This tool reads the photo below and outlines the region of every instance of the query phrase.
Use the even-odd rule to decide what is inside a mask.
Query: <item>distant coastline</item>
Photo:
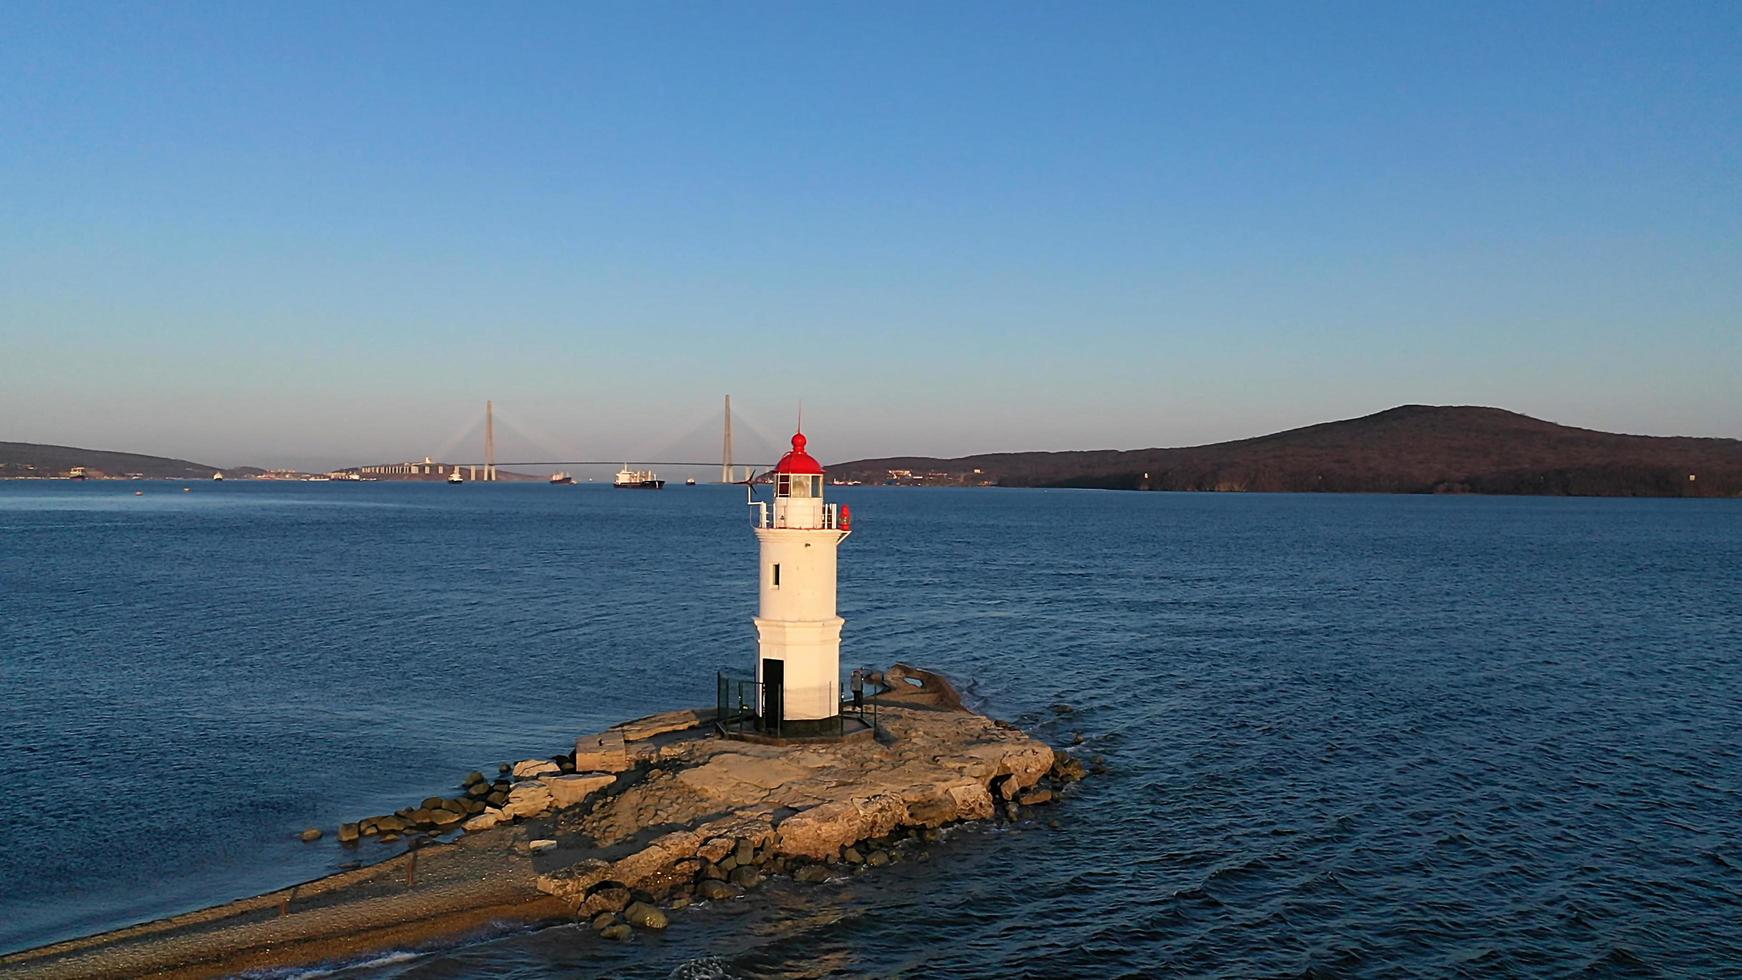
[[[860,459],[829,466],[830,479],[843,484],[910,486],[1072,488],[1190,492],[1370,493],[1742,498],[1742,439],[1638,436],[1571,427],[1489,407],[1406,405],[1358,418],[1324,423],[1251,438],[1196,447],[981,454],[950,458],[912,456]],[[52,445],[0,441],[0,479],[65,479],[78,468],[90,479],[208,479],[218,471],[230,478],[273,480],[324,479],[442,480],[446,464],[414,463],[388,465],[389,475],[362,475],[367,468],[352,467],[322,475],[250,466],[223,468],[181,459]],[[503,482],[530,481],[538,477],[499,470]]]
[[[999,453],[956,457],[892,457],[856,460],[830,466],[832,479],[911,486],[999,486],[1205,492],[1454,493],[1520,495],[1663,497],[1742,497],[1742,439],[1622,435],[1560,425],[1505,410],[1484,407],[1407,405],[1359,418],[1330,422],[1237,441],[1185,448]]]

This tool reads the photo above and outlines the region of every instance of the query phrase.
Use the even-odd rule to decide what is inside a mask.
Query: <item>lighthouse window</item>
[[[772,586],[779,589],[780,583],[780,565],[776,562],[772,567]]]
[[[820,496],[821,476],[797,474],[778,474],[776,478],[776,495],[780,497],[803,498],[812,498]]]

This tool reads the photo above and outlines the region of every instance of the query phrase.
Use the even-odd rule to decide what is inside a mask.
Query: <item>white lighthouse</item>
[[[844,506],[824,503],[823,493],[824,468],[806,452],[806,437],[801,432],[792,436],[792,449],[775,465],[772,513],[766,503],[756,503],[755,531],[760,547],[760,609],[754,620],[760,641],[755,677],[762,686],[762,723],[784,730],[802,730],[806,723],[834,719],[840,712],[840,637],[844,620],[836,614],[837,546],[850,534],[850,511]]]

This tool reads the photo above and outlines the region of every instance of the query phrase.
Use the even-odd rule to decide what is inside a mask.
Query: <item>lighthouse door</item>
[[[777,732],[782,725],[784,710],[784,661],[776,659],[763,659],[762,664],[763,698],[764,699],[762,720],[764,729]]]

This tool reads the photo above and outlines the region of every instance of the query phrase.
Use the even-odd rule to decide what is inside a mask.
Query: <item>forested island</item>
[[[1731,497],[1742,495],[1742,439],[1623,435],[1567,426],[1489,407],[1407,405],[1359,418],[1323,423],[1242,440],[1186,448],[998,453],[953,458],[903,457],[857,460],[829,467],[834,479],[872,483],[1186,491],[1270,492],[1459,493],[1594,496]]]

